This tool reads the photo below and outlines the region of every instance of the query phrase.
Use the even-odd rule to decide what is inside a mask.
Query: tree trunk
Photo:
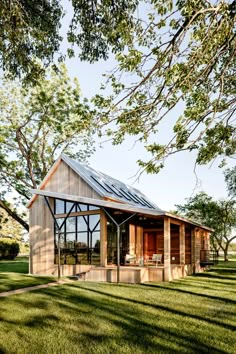
[[[226,263],[229,259],[228,258],[228,247],[229,245],[228,242],[223,250],[224,254],[224,260]]]
[[[15,220],[27,230],[28,233],[29,231],[29,227],[28,223],[23,220],[15,211],[11,210],[9,206],[7,205],[5,201],[1,200],[0,201],[0,208],[4,209],[8,214],[11,217]]]

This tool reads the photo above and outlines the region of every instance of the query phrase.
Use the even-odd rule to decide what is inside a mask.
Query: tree
[[[227,186],[227,187],[229,194],[232,198],[236,198],[236,167],[234,167],[230,169],[226,169],[225,174],[225,178]]]
[[[23,76],[25,80],[37,81],[38,75],[44,72],[44,67],[48,66],[59,52],[62,39],[59,32],[67,4],[59,0],[33,0],[29,1],[17,0],[2,0],[0,4],[0,68],[2,68],[5,74],[15,77]],[[79,55],[82,60],[88,60],[92,62],[102,58],[107,60],[110,45],[121,48],[121,37],[129,35],[129,27],[132,23],[133,13],[138,4],[138,0],[128,1],[121,0],[113,1],[96,1],[72,0],[73,11],[70,27],[66,29],[68,40],[72,45],[78,45],[81,50]],[[73,48],[69,48],[68,51],[69,56],[73,56],[74,52]],[[37,59],[44,63],[43,67],[37,64]],[[58,59],[63,60],[62,54]]]
[[[36,80],[38,76],[43,70],[42,66],[38,65],[35,58],[43,62],[47,66],[53,59],[54,55],[59,49],[62,38],[59,34],[60,24],[63,14],[63,10],[58,0],[33,0],[29,1],[17,0],[2,0],[0,3],[0,67],[6,73],[10,73],[14,76],[19,76],[24,75],[27,79]]]
[[[156,173],[162,168],[167,157],[181,151],[197,150],[197,163],[204,164],[220,156],[223,164],[225,158],[234,156],[236,151],[235,122],[236,97],[235,93],[236,43],[235,25],[236,11],[236,0],[134,0],[126,1],[72,0],[73,10],[72,19],[68,31],[68,42],[72,45],[68,50],[69,57],[75,55],[74,46],[80,46],[79,58],[91,62],[108,58],[111,52],[116,55],[118,66],[107,78],[107,85],[112,87],[113,93],[109,96],[96,95],[93,100],[97,108],[97,118],[102,134],[110,122],[112,129],[107,129],[106,133],[112,137],[115,144],[122,142],[127,134],[133,135],[143,142],[151,156],[148,161],[139,161],[140,166],[148,172]],[[46,64],[53,60],[53,54],[59,50],[60,41],[59,30],[63,14],[62,1],[25,1],[2,1],[0,8],[0,66],[16,75],[24,74],[32,78],[40,71],[34,58],[41,58]],[[160,144],[158,135],[153,137],[161,128],[163,122],[169,122],[168,127],[172,133],[171,138]]]
[[[20,243],[22,242],[24,234],[25,229],[14,219],[8,216],[7,212],[5,210],[1,209],[0,210],[0,239],[3,238],[8,238],[16,241]]]
[[[89,108],[86,102],[81,99],[79,85],[77,80],[72,81],[68,76],[64,64],[59,71],[48,70],[46,78],[40,78],[33,88],[23,86],[18,82],[5,82],[0,89],[0,99],[1,103],[0,110],[1,119],[0,126],[0,207],[23,226],[28,231],[28,224],[17,211],[16,206],[23,203],[30,198],[29,188],[38,188],[38,186],[59,154],[65,152],[70,156],[82,160],[86,159],[93,151],[91,122]],[[6,197],[9,192],[17,193],[19,197],[14,208],[7,202]]]
[[[211,246],[218,252],[220,247],[224,253],[224,258],[226,262],[228,259],[228,249],[230,244],[236,237],[236,202],[232,200],[222,200],[216,201],[205,193],[201,192],[193,197],[188,199],[186,204],[176,206],[178,211],[179,212],[186,217],[194,220],[209,227],[214,229],[214,231],[211,235]]]
[[[162,168],[167,157],[181,151],[188,151],[197,150],[197,164],[204,164],[221,156],[221,164],[225,163],[225,158],[235,156],[236,150],[236,130],[235,121],[236,99],[235,91],[236,45],[235,23],[236,15],[236,0],[228,1],[179,0],[175,2],[171,0],[149,1],[139,2],[139,11],[135,11],[137,2],[133,2],[133,13],[124,24],[125,31],[120,30],[120,37],[112,43],[111,37],[116,39],[116,28],[108,34],[101,35],[110,50],[116,53],[118,65],[112,73],[108,74],[106,87],[110,85],[114,93],[108,97],[100,95],[95,95],[94,102],[99,108],[97,112],[102,134],[104,134],[104,127],[112,123],[111,128],[105,131],[111,136],[115,144],[121,143],[125,138],[127,134],[136,136],[138,140],[142,141],[151,156],[148,161],[139,161],[140,166],[148,172],[155,173]],[[162,132],[161,128],[163,121],[169,121],[169,128],[173,136],[161,145],[158,140],[158,135],[153,136],[153,133]],[[100,2],[93,1],[98,5],[91,7],[87,20],[92,23],[100,13]],[[96,38],[92,30],[90,40],[101,50],[100,38]],[[86,56],[90,60],[94,59],[94,48],[91,43]],[[138,17],[140,13],[145,11],[141,3],[149,4],[149,9],[142,18]],[[119,23],[122,28],[122,15]],[[85,39],[80,46],[86,44]],[[98,30],[95,23],[95,31]],[[182,114],[177,113],[182,110]]]

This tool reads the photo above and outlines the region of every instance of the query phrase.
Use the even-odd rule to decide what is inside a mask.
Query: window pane
[[[66,221],[66,232],[76,232],[76,218],[74,217],[68,217],[68,219]]]
[[[74,233],[67,233],[66,235],[66,239],[67,247],[72,248],[74,248],[74,242],[76,242],[76,234]]]
[[[88,209],[88,205],[84,204],[77,204],[77,210],[78,212],[83,211],[87,211]]]
[[[83,233],[78,233],[77,238],[77,246],[80,248],[87,248],[88,246],[88,236],[87,232],[81,232]]]
[[[99,210],[100,208],[96,206],[89,205],[89,210]]]
[[[64,204],[65,202],[61,200],[56,199],[55,208],[55,213],[58,214],[63,214],[65,212],[64,208]]]
[[[74,203],[70,202],[66,202],[66,212],[68,213],[69,212],[71,208]],[[74,206],[72,210],[71,211],[71,212],[75,212],[76,211],[76,207]]]
[[[100,230],[100,223],[97,222],[99,222],[100,218],[100,214],[96,215],[90,215],[89,218],[89,225],[90,231],[94,231],[93,230],[97,223],[98,223],[97,227],[96,226],[96,230]]]
[[[65,219],[63,218],[58,218],[57,220],[57,224],[58,224],[60,228]],[[59,230],[62,232],[66,231],[65,230],[65,225],[63,225],[63,227]],[[58,230],[56,226],[56,231],[58,234]]]
[[[65,263],[69,265],[75,265],[76,263],[77,258],[75,254],[66,254],[66,258]]]
[[[60,247],[61,249],[64,248],[65,244],[65,236],[66,235],[62,234],[60,236]],[[56,234],[55,237],[55,246],[57,249],[58,245],[58,234]]]
[[[77,258],[79,262],[79,264],[88,264],[90,263],[89,259],[90,259],[89,255],[88,244],[88,234],[84,232],[85,233],[81,233],[77,234],[77,241],[76,246]]]
[[[77,219],[77,228],[78,232],[81,232],[86,231],[87,233],[87,225],[85,221],[86,220],[87,222],[88,218],[87,216],[82,217],[84,216],[78,216]]]
[[[93,232],[92,237],[92,248],[98,249],[97,250],[99,253],[100,251],[100,233],[99,231],[97,232]]]

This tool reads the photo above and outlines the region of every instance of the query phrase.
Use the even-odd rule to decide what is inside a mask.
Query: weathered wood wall
[[[185,229],[185,264],[191,264],[192,250],[191,252],[192,247],[191,243],[192,229],[190,227],[186,226]]]
[[[52,217],[43,197],[37,196],[30,209],[30,249],[31,253],[30,260],[30,272],[33,274],[57,274],[57,266],[54,262],[54,222]],[[101,199],[101,197],[80,177],[68,166],[62,161],[59,165],[55,172],[51,175],[44,188],[45,190],[82,196],[92,198]],[[77,265],[75,271],[87,268],[89,266],[83,266]],[[101,228],[101,232],[103,232],[105,228],[104,223],[106,222],[102,218]],[[101,255],[103,264],[106,257],[106,253],[102,251]],[[68,266],[64,265],[64,274],[66,274]],[[50,201],[51,206],[53,209],[53,201],[51,198]],[[105,239],[105,235],[100,237]]]
[[[171,237],[171,264],[180,264],[180,227],[179,225],[175,225],[171,223],[170,229]]]

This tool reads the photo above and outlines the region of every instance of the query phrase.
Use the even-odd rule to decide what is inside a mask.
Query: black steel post
[[[61,274],[61,261],[60,263],[61,259],[60,244],[61,233],[59,230],[58,237],[58,280],[60,280]]]
[[[105,213],[105,214],[109,216],[109,217],[116,226],[117,228],[117,284],[119,284],[120,280],[120,226],[125,223],[137,214],[135,213],[133,214],[127,218],[119,224],[116,221],[108,212],[105,208],[102,208],[102,209]]]

